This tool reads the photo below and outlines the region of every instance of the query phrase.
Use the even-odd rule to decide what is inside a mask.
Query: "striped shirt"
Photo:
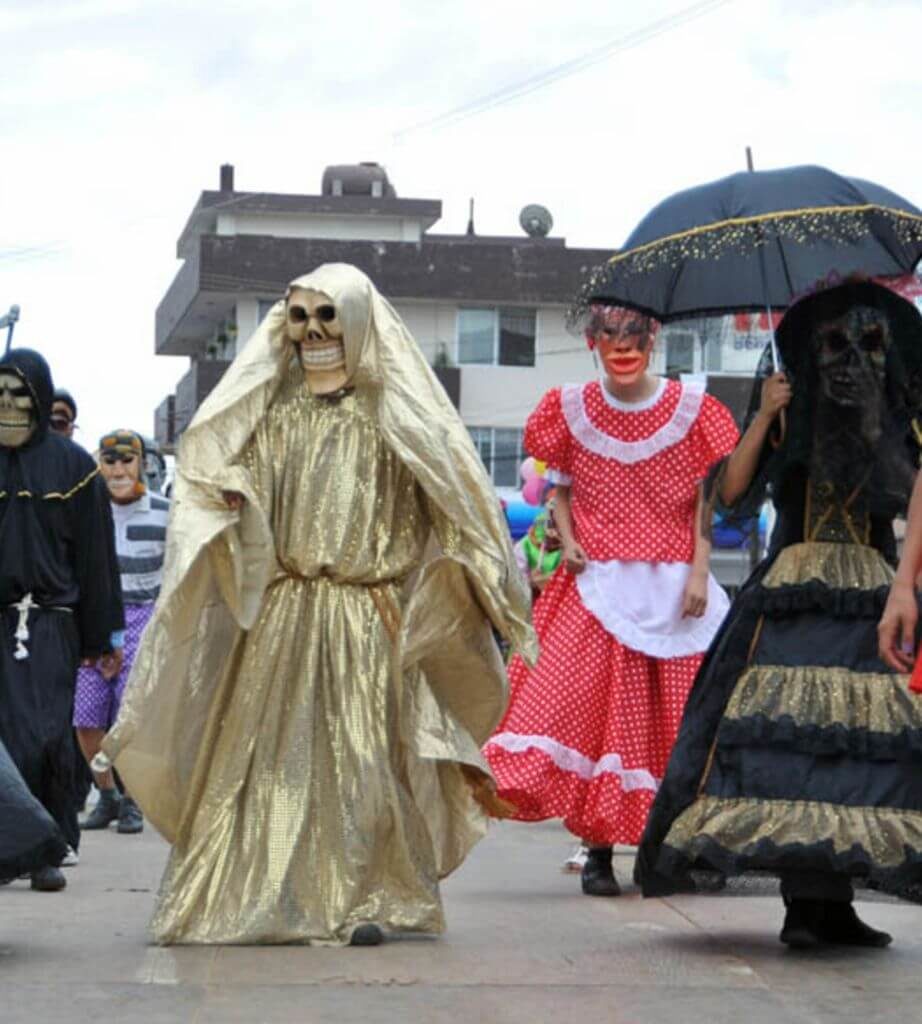
[[[115,530],[115,543],[121,577],[122,598],[125,604],[146,604],[156,602],[161,586],[170,502],[159,495],[147,493],[129,505],[111,504]]]

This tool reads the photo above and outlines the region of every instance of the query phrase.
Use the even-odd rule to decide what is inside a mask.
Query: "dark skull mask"
[[[851,308],[840,317],[819,323],[814,332],[813,341],[821,393],[824,398],[834,405],[850,408],[855,408],[878,402],[882,399],[886,373],[886,361],[891,342],[889,321],[883,312],[872,307],[859,305]]]

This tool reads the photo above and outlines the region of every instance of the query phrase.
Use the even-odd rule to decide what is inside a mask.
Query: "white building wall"
[[[536,320],[536,366],[518,367],[461,364],[461,416],[469,426],[523,427],[528,416],[546,391],[563,383],[584,382],[597,376],[592,356],[581,337],[576,337],[567,331],[564,321],[565,309],[561,307],[539,307]],[[392,303],[431,364],[437,357],[440,349],[446,352],[452,365],[457,365],[457,302],[427,302],[401,299]]]
[[[255,331],[258,325],[258,301],[256,297],[248,296],[239,296],[236,303],[236,322],[237,326],[236,353],[240,352]]]
[[[426,302],[410,300],[394,300],[392,304],[425,354],[431,364],[443,348],[452,364],[455,360],[455,341],[457,329],[457,304],[449,302]]]
[[[461,414],[465,423],[471,426],[523,427],[529,415],[547,390],[565,383],[585,382],[596,376],[591,354],[582,339],[569,333],[565,327],[563,307],[544,307],[538,309],[536,367],[519,367],[462,365]]]
[[[401,217],[373,216],[353,216],[314,214],[259,214],[238,212],[217,214],[217,234],[255,234],[279,237],[344,240],[360,240],[406,242],[419,242],[423,231],[421,222]]]

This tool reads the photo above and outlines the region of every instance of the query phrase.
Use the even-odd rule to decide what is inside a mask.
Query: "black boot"
[[[58,867],[47,866],[31,873],[31,888],[36,891],[51,892],[59,891],[65,888],[67,883],[64,874]]]
[[[126,794],[122,796],[118,813],[118,819],[117,832],[123,834],[136,834],[142,832],[144,820],[141,810],[131,797]]]
[[[349,945],[354,946],[376,946],[382,944],[384,937],[380,928],[375,923],[366,923],[357,926],[351,935]]]
[[[821,935],[821,918],[824,905],[821,901],[792,899],[786,901],[787,910],[782,930],[779,937],[781,942],[794,949],[804,950],[817,948],[824,940]]]
[[[612,863],[612,847],[591,847],[581,873],[582,892],[587,895],[612,897],[620,895],[621,891],[613,872]]]
[[[80,825],[81,830],[97,830],[106,829],[111,822],[117,820],[119,816],[120,799],[118,792],[115,788],[100,790],[98,802],[91,812]]]
[[[860,920],[852,903],[838,902],[824,902],[820,929],[822,939],[829,944],[883,949],[892,943],[892,936],[888,933],[873,928]]]

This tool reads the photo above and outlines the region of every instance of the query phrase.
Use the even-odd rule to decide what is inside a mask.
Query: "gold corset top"
[[[804,529],[804,540],[810,541],[867,545],[870,541],[871,529],[870,513],[864,484],[860,484],[847,494],[831,480],[817,481],[810,477],[807,484]]]

